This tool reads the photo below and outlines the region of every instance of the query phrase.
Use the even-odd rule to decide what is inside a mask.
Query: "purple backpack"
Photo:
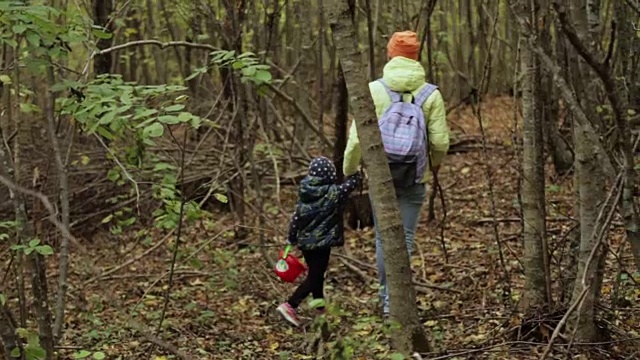
[[[378,121],[395,188],[404,188],[413,186],[421,181],[426,170],[428,157],[428,139],[425,118],[422,106],[428,97],[436,90],[437,86],[427,83],[416,96],[412,96],[412,102],[404,102],[402,94],[391,90],[381,78],[379,82],[383,85],[391,99],[391,105],[382,115]]]

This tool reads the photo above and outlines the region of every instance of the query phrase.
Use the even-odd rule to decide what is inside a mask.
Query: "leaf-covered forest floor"
[[[280,282],[265,264],[262,251],[275,258],[288,221],[287,216],[295,200],[295,187],[283,187],[280,198],[283,207],[281,215],[270,215],[265,227],[266,246],[260,247],[257,228],[249,228],[248,246],[239,250],[231,235],[232,217],[227,213],[218,213],[185,229],[179,249],[173,286],[162,332],[156,338],[175,238],[154,231],[144,237],[132,231],[124,236],[98,235],[89,240],[89,254],[74,253],[68,311],[68,327],[61,352],[70,355],[80,349],[106,352],[108,359],[154,359],[156,355],[174,359],[172,351],[180,350],[192,359],[311,359],[315,356],[304,356],[312,328],[293,330],[274,313],[275,307],[293,291],[294,286]],[[541,325],[533,336],[526,335],[541,319],[521,319],[510,310],[524,286],[518,257],[522,255],[517,189],[518,157],[512,145],[514,114],[511,98],[490,99],[482,108],[488,144],[488,163],[491,169],[498,223],[497,229],[511,288],[511,296],[505,293],[504,271],[491,220],[492,212],[481,144],[468,146],[464,152],[449,155],[441,170],[440,181],[445,193],[447,216],[443,231],[449,259],[446,263],[441,246],[442,207],[436,199],[436,221],[428,225],[426,205],[418,229],[412,263],[415,277],[421,284],[418,295],[422,319],[435,351],[425,359],[538,359],[562,314]],[[332,328],[332,342],[340,338],[358,359],[383,358],[388,350],[383,328],[378,318],[374,243],[371,228],[361,231],[347,231],[345,249],[333,252],[325,293],[334,308],[327,318]],[[614,280],[619,269],[617,261],[610,255],[603,288],[605,305],[601,310],[603,323],[613,334],[607,345],[597,346],[588,358],[633,358],[632,342],[615,342],[626,337],[637,337],[640,320],[639,290],[629,278],[616,289]],[[555,180],[549,167],[547,180],[548,228],[555,260],[566,250],[566,233],[575,224],[571,219],[571,178]],[[468,107],[449,114],[450,127],[458,134],[480,137],[478,122]],[[630,299],[625,307],[614,312],[609,309],[614,290]],[[611,239],[613,253],[618,251],[623,232],[617,227]],[[103,275],[90,280],[84,274],[96,267]],[[631,258],[621,256],[625,269],[632,269]],[[258,227],[255,214],[249,213],[250,223]],[[554,280],[564,274],[554,265]],[[311,313],[303,308],[301,315],[309,319]],[[427,288],[424,284],[431,284],[445,289]],[[586,349],[585,345],[572,345],[573,349]],[[57,274],[53,262],[49,275]],[[105,273],[126,263],[120,270]]]

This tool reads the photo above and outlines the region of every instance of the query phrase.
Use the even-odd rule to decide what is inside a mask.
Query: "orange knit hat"
[[[412,31],[395,32],[390,39],[387,46],[387,50],[389,58],[400,56],[415,60],[418,60],[420,48],[420,43],[417,34]]]

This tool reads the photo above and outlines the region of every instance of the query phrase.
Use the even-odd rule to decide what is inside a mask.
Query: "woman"
[[[423,176],[407,186],[395,186],[400,211],[403,223],[407,248],[410,255],[413,248],[414,237],[420,212],[426,193],[426,184],[430,177],[430,172],[437,172],[443,159],[449,149],[449,130],[446,119],[446,108],[441,94],[435,86],[426,82],[424,69],[418,61],[420,43],[416,34],[410,31],[394,33],[387,46],[388,62],[384,67],[382,79],[369,84],[378,119],[388,115],[384,113],[393,105],[393,95],[405,102],[421,101],[421,108],[424,114],[425,125],[421,130],[415,127],[415,131],[423,131],[426,127],[427,137],[426,141],[428,161]],[[343,173],[347,176],[357,173],[361,158],[361,151],[355,122],[352,122],[344,157]],[[374,214],[377,264],[380,284],[380,295],[385,317],[389,312],[389,300],[381,242]]]

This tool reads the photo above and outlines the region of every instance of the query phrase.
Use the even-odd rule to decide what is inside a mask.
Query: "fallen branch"
[[[497,219],[489,218],[482,218],[472,221],[472,225],[481,225],[495,222],[500,223],[504,223],[521,222],[521,219],[518,217],[506,217],[502,218],[495,218]],[[565,217],[547,217],[546,220],[548,222],[577,222],[577,220],[570,217],[563,216]],[[617,227],[624,226],[623,222],[617,221],[612,221],[611,224]]]
[[[338,257],[347,267],[357,273],[362,279],[375,280],[374,277],[367,274],[363,271],[356,267],[354,264],[358,265],[364,268],[375,269],[375,267],[371,265],[365,263],[357,259],[352,258],[346,255],[338,253],[333,254]],[[413,283],[417,291],[426,294],[430,293],[427,289],[439,290],[443,291],[452,292],[458,294],[462,294],[462,291],[455,289],[419,281],[413,280]],[[351,263],[347,265],[348,262],[352,262]]]
[[[129,326],[134,330],[138,332],[144,338],[149,342],[166,350],[170,352],[174,355],[181,359],[188,360],[198,358],[193,356],[182,351],[175,346],[163,340],[148,332],[143,330],[143,326],[133,321],[129,321]]]
[[[168,234],[157,243],[153,246],[141,254],[121,264],[94,277],[90,279],[84,283],[84,287],[90,284],[114,273],[133,263],[137,261],[156,250],[163,244],[164,244],[169,237],[173,234],[175,230],[171,230]]]
[[[480,225],[497,222],[498,223],[508,223],[515,222],[520,223],[522,219],[518,217],[514,217],[494,218],[487,217],[474,220],[472,224],[475,225]],[[572,218],[566,217],[547,217],[546,220],[548,222],[553,222],[574,221],[578,221]]]

